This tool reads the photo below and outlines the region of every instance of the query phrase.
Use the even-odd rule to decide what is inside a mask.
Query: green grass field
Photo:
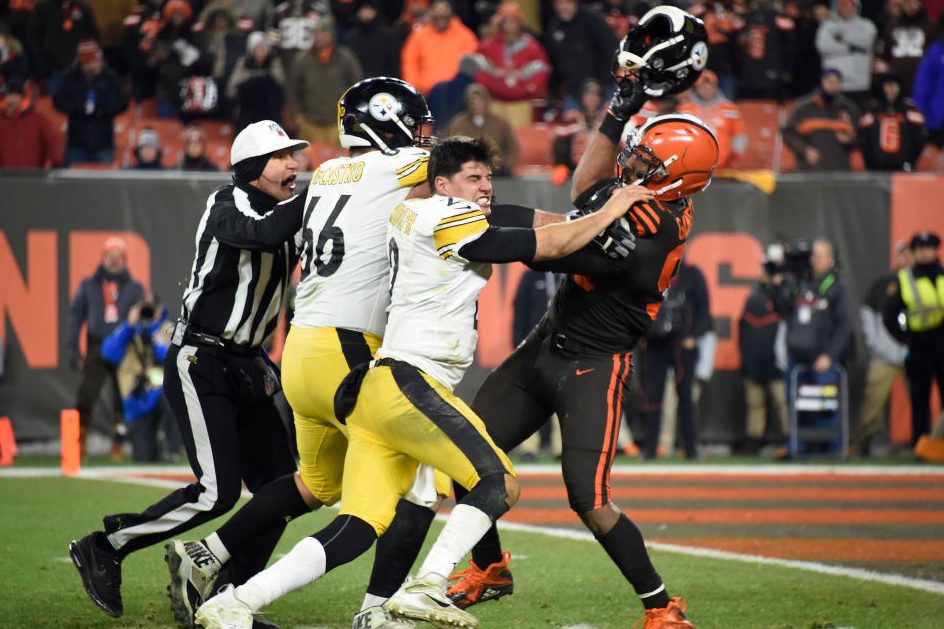
[[[0,629],[170,628],[174,626],[165,592],[168,579],[161,545],[133,554],[123,565],[125,616],[112,620],[90,602],[68,557],[68,542],[99,526],[103,514],[139,510],[166,494],[166,489],[105,481],[58,478],[0,478],[0,525]],[[690,616],[699,628],[737,629],[853,627],[857,629],[929,629],[944,626],[944,595],[789,568],[653,551],[653,560],[674,594],[682,594],[688,599]],[[503,536],[506,547],[512,550],[517,593],[499,601],[472,608],[485,628],[629,628],[640,615],[640,606],[601,548],[592,542],[560,539],[535,533],[506,531]],[[282,599],[265,611],[267,616],[285,628],[348,627],[363,595],[372,559],[371,554]],[[334,515],[328,510],[292,522],[277,552],[285,552],[298,539],[317,530]],[[212,530],[209,525],[190,533],[196,538]]]

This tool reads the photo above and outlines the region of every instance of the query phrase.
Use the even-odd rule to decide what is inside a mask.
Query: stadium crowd
[[[536,0],[461,2],[429,0],[5,0],[0,7],[0,169],[98,164],[98,168],[228,168],[227,148],[238,131],[254,120],[273,119],[312,144],[303,158],[313,165],[338,153],[334,106],[345,88],[365,76],[398,76],[417,86],[427,98],[440,130],[460,128],[494,135],[508,155],[507,174],[542,172],[561,184],[571,174],[609,97],[611,53],[619,40],[657,0]],[[721,167],[828,170],[936,170],[944,138],[944,82],[942,78],[942,0],[725,0],[714,2],[680,0],[672,3],[703,19],[709,35],[708,70],[692,91],[651,105],[641,115],[677,110],[702,116],[716,130],[722,145]],[[784,151],[771,159],[770,140],[782,127]],[[140,151],[158,138],[158,157],[141,160]]]

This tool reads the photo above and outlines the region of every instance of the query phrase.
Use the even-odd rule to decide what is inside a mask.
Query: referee
[[[196,234],[196,252],[189,285],[183,296],[182,313],[164,364],[164,390],[177,418],[196,482],[177,490],[142,512],[104,516],[104,531],[96,531],[70,544],[70,554],[90,598],[110,616],[122,615],[121,561],[130,553],[178,535],[229,511],[239,498],[243,481],[251,492],[276,478],[295,472],[288,434],[271,397],[279,390],[278,375],[261,346],[275,329],[300,243],[292,240],[301,227],[304,195],[294,196],[297,164],[291,154],[309,143],[290,138],[276,122],[262,121],[250,125],[237,135],[231,148],[234,180],[211,193]],[[285,526],[284,522],[258,538],[253,545],[228,563],[230,572],[217,582],[238,584],[263,569]]]

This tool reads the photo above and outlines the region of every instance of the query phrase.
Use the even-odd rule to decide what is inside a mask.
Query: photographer
[[[811,248],[804,242],[786,248],[783,265],[773,277],[775,310],[783,317],[787,327],[786,337],[788,365],[787,377],[788,387],[788,404],[792,410],[794,396],[789,386],[792,375],[807,372],[804,377],[812,384],[836,384],[840,379],[839,369],[849,350],[851,338],[851,313],[846,288],[836,272],[834,247],[828,240],[821,238],[814,241]]]
[[[101,350],[103,358],[117,368],[117,381],[122,400],[123,413],[132,447],[132,456],[136,462],[153,462],[165,458],[179,457],[183,449],[180,434],[170,408],[163,394],[163,374],[162,365],[174,326],[168,320],[166,308],[156,306],[154,299],[146,299],[131,307],[126,320],[104,339]],[[162,433],[164,438],[162,458],[161,437]]]

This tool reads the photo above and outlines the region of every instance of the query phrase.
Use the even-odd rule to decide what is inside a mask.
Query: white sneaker
[[[455,627],[473,629],[478,628],[478,618],[456,607],[445,593],[447,583],[446,578],[431,574],[415,578],[408,578],[404,584],[386,603],[387,609],[397,615],[412,619],[423,620],[441,627]]]
[[[193,627],[193,619],[195,611],[209,597],[222,565],[202,542],[177,540],[165,545],[165,558],[170,574],[170,582],[168,589],[172,610],[179,627],[186,629]]]
[[[235,588],[231,585],[227,585],[219,591],[219,593],[207,601],[196,610],[195,622],[205,629],[252,629],[253,621],[253,615],[251,609],[244,603],[235,598]]]
[[[359,612],[354,616],[351,629],[411,629],[416,627],[416,624],[410,620],[405,618],[399,618],[392,613],[384,606],[378,606],[370,607]]]

